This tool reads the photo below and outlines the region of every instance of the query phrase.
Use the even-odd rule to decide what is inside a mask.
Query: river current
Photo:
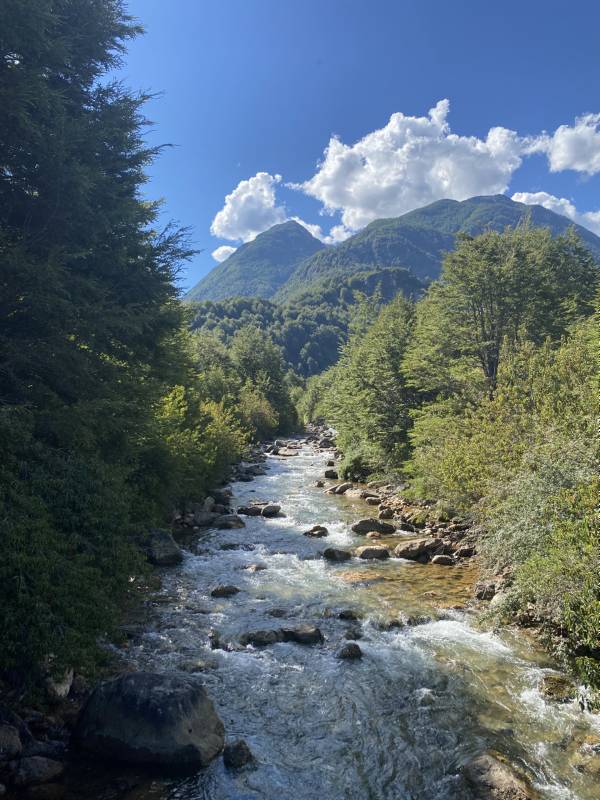
[[[220,758],[194,777],[146,782],[117,795],[128,800],[434,800],[469,800],[471,795],[460,774],[460,767],[477,754],[493,748],[527,771],[542,798],[557,800],[599,800],[599,783],[581,753],[600,740],[600,718],[581,712],[576,702],[562,705],[546,702],[538,690],[542,677],[555,671],[554,665],[525,634],[511,631],[485,632],[464,605],[472,595],[473,567],[422,565],[398,559],[331,564],[319,556],[326,546],[356,547],[366,541],[349,530],[352,522],[373,512],[362,500],[326,494],[314,482],[323,475],[328,455],[305,444],[295,458],[268,457],[266,474],[249,483],[233,483],[234,507],[258,501],[277,501],[285,515],[277,518],[245,517],[245,529],[203,532],[181,566],[164,571],[161,593],[154,599],[151,623],[129,646],[125,658],[133,668],[167,672],[203,662],[201,675],[225,725],[227,740],[245,739],[254,755],[255,767],[228,771]],[[283,642],[261,649],[236,645],[243,632],[307,623],[318,625],[326,640],[315,647]],[[335,657],[340,646],[355,636],[364,654],[360,661],[345,661]],[[218,584],[233,584],[242,591],[229,599],[211,599],[210,590]],[[312,539],[301,534],[316,523],[329,528],[327,539]],[[412,617],[413,624],[398,628],[388,625],[402,615]],[[211,634],[225,644],[234,643],[233,649],[210,649]],[[339,619],[341,610],[353,610],[360,621]]]

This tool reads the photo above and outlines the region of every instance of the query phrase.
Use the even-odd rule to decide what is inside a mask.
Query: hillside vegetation
[[[461,238],[455,251],[446,257],[440,277],[415,306],[399,297],[353,332],[337,365],[309,381],[300,406],[305,419],[324,418],[338,429],[338,442],[344,453],[343,475],[353,479],[392,473],[409,480],[409,496],[436,500],[445,507],[471,516],[480,528],[480,549],[491,573],[501,576],[503,614],[541,626],[555,650],[574,661],[583,679],[599,682],[600,538],[598,502],[598,318],[593,316],[599,273],[591,255],[572,231],[554,238],[548,229],[526,227]]]
[[[265,331],[276,345],[280,347],[288,368],[303,377],[314,375],[328,368],[338,360],[341,346],[346,342],[354,309],[363,297],[374,297],[380,303],[388,302],[399,293],[414,299],[424,291],[424,285],[406,269],[392,269],[355,274],[343,280],[325,279],[312,285],[300,293],[289,304],[278,304],[261,298],[234,298],[227,300],[194,304],[192,329],[204,333],[213,333],[220,341],[228,343],[237,332],[249,325]]]

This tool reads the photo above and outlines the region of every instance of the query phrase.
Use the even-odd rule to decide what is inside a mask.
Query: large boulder
[[[328,529],[321,525],[315,525],[310,529],[304,532],[304,535],[309,537],[320,538],[326,537],[328,534]]]
[[[97,756],[129,763],[159,765],[187,770],[205,766],[222,750],[224,743],[224,728],[202,683],[196,678],[179,673],[161,674],[140,672],[126,674],[99,684],[93,692],[81,713],[74,734],[74,742],[80,749]]]
[[[352,555],[349,551],[343,549],[332,547],[327,547],[323,552],[323,557],[327,560],[335,562],[343,562],[351,559]]]
[[[237,529],[245,527],[245,522],[236,514],[225,514],[218,517],[215,521],[214,526],[219,529]]]
[[[390,554],[388,548],[380,545],[368,545],[357,548],[355,552],[356,556],[362,559],[377,559],[381,560],[389,558]]]
[[[183,554],[170,532],[165,530],[155,529],[150,532],[147,549],[149,562],[157,566],[171,566],[179,564],[183,559]]]
[[[419,560],[424,557],[428,560],[431,555],[443,544],[441,539],[437,538],[424,538],[400,543],[394,550],[395,557],[411,560]]]
[[[497,755],[492,753],[486,753],[470,761],[463,769],[463,773],[468,783],[473,790],[476,800],[537,800],[540,796],[531,786],[527,780],[518,773],[514,767]]]
[[[352,526],[351,529],[355,534],[366,534],[369,532],[374,531],[383,534],[391,534],[395,532],[395,528],[392,524],[373,518],[367,518],[359,521]]]
[[[21,759],[14,777],[14,782],[17,787],[25,787],[33,785],[48,783],[61,777],[64,771],[64,763],[41,756],[32,756]]]
[[[263,517],[270,518],[276,517],[280,514],[281,508],[280,504],[270,503],[263,507],[261,513]]]
[[[18,729],[11,725],[2,723],[0,726],[0,761],[7,761],[19,756],[22,750],[22,745]]]
[[[304,624],[293,628],[282,628],[283,641],[290,642],[294,642],[299,644],[308,645],[318,644],[324,641],[323,635],[320,629],[316,626]]]

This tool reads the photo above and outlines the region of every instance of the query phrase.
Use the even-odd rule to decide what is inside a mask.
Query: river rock
[[[262,647],[271,645],[283,641],[283,634],[281,630],[257,630],[245,633],[240,638],[240,643],[244,646],[251,645],[255,647]]]
[[[433,556],[430,563],[445,566],[449,566],[454,565],[454,559],[449,555],[443,554],[439,554]]]
[[[328,536],[328,530],[326,527],[319,525],[315,525],[310,529],[302,534],[309,537],[321,538]]]
[[[18,730],[14,726],[4,723],[0,725],[0,761],[7,761],[20,755],[22,749],[22,745]]]
[[[377,506],[380,504],[381,498],[378,496],[370,496],[366,498],[366,502],[368,505]]]
[[[231,585],[219,585],[213,589],[210,593],[212,597],[217,598],[228,598],[233,596],[240,592],[240,590],[238,587]]]
[[[281,510],[281,506],[277,504],[272,503],[265,505],[262,509],[261,513],[263,517],[270,518],[275,517],[279,515]]]
[[[266,563],[261,562],[253,563],[243,568],[250,573],[255,573],[269,569]]]
[[[337,470],[333,469],[328,469],[324,471],[324,476],[326,479],[337,480],[338,478],[338,474]]]
[[[371,518],[367,518],[359,521],[352,526],[351,529],[355,534],[365,534],[372,531],[375,531],[382,534],[391,534],[395,532],[395,529],[393,525],[377,519]]]
[[[322,632],[318,627],[311,625],[303,625],[292,628],[282,628],[281,632],[283,636],[283,640],[287,642],[293,642],[304,645],[310,645],[322,643],[324,639]]]
[[[388,548],[380,545],[368,545],[357,548],[355,552],[356,556],[362,559],[378,559],[380,560],[389,558],[390,554]]]
[[[155,529],[151,531],[148,543],[148,558],[151,563],[157,566],[171,566],[179,564],[183,559],[183,554],[170,532],[165,530]]]
[[[193,525],[200,527],[210,527],[219,515],[213,511],[215,505],[213,499],[213,506],[210,511],[202,510],[195,511],[193,515]]]
[[[363,654],[361,649],[359,645],[355,642],[349,642],[341,646],[336,655],[338,659],[353,660],[361,659]]]
[[[332,492],[337,495],[341,495],[345,494],[348,490],[353,488],[353,484],[350,482],[344,482],[332,488]]]
[[[496,584],[492,581],[481,581],[476,584],[475,589],[475,597],[480,600],[491,600],[496,593]]]
[[[378,519],[383,520],[392,519],[394,515],[393,508],[387,507],[380,510],[378,515]]]
[[[370,532],[366,534],[366,538],[370,539],[371,540],[376,540],[381,538],[381,534],[379,532],[375,531],[370,531]]]
[[[14,777],[14,782],[17,787],[25,787],[33,785],[48,783],[62,776],[64,769],[63,763],[55,760],[40,756],[32,756],[21,759]]]
[[[224,743],[224,728],[202,683],[196,678],[179,674],[160,674],[140,672],[126,674],[99,684],[82,710],[74,734],[74,741],[77,746],[91,754],[128,763],[161,765],[172,768],[191,769],[205,766],[222,750]]]
[[[463,774],[473,790],[477,800],[538,800],[539,796],[533,789],[527,780],[519,775],[514,768],[495,754],[484,754],[470,761],[463,769]]]
[[[423,556],[429,557],[431,553],[438,549],[442,544],[442,540],[437,538],[423,538],[407,542],[403,542],[396,546],[394,553],[395,557],[413,560],[417,560]]]
[[[342,620],[351,621],[356,621],[360,619],[359,613],[352,609],[346,608],[348,609],[342,609],[338,614],[338,618]]]
[[[456,548],[455,555],[459,558],[468,558],[472,557],[475,553],[474,547],[466,545]]]
[[[237,508],[237,515],[252,516],[261,516],[261,508],[257,506],[242,506]]]
[[[560,703],[565,703],[576,699],[577,693],[577,689],[574,683],[570,679],[565,676],[559,675],[547,675],[543,677],[540,686],[540,690],[545,698]]]
[[[218,529],[224,530],[229,529],[237,529],[245,527],[245,523],[241,517],[236,514],[223,514],[215,519],[214,526]]]
[[[349,551],[338,548],[330,547],[323,550],[323,557],[327,560],[335,562],[343,562],[351,559],[352,555]]]
[[[325,484],[324,485],[324,481],[319,479],[314,484],[316,488],[323,488]]]
[[[242,738],[232,743],[226,745],[223,752],[223,757],[224,765],[230,769],[238,769],[252,762],[253,756],[247,744]]]

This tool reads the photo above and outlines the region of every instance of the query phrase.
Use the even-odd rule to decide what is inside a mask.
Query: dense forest
[[[600,531],[598,512],[598,383],[599,325],[593,309],[598,287],[598,268],[573,231],[553,238],[548,229],[526,226],[459,239],[456,249],[445,258],[441,276],[416,305],[400,297],[381,309],[374,322],[367,314],[356,327],[335,366],[309,380],[300,405],[304,419],[326,418],[338,431],[338,441],[345,455],[341,474],[352,479],[394,474],[408,481],[407,496],[435,500],[451,513],[468,513],[478,526],[484,563],[492,574],[504,575],[506,587],[499,610],[506,619],[541,625],[550,645],[563,656],[573,657],[583,679],[599,683]]]
[[[31,4],[8,0],[0,6],[0,26],[3,56],[0,66],[0,260],[0,420],[1,462],[0,669],[4,674],[35,679],[44,669],[94,663],[99,637],[107,635],[129,597],[146,578],[138,544],[152,525],[168,522],[174,506],[199,497],[221,480],[252,439],[290,429],[295,421],[280,351],[259,329],[239,330],[227,348],[189,333],[189,321],[173,281],[179,268],[191,254],[185,230],[157,228],[159,206],[144,199],[145,170],[159,152],[144,145],[146,95],[131,92],[109,77],[129,40],[140,32],[118,1],[39,0]]]
[[[426,287],[406,268],[398,268],[356,273],[342,279],[335,277],[320,280],[297,294],[294,300],[283,305],[259,298],[232,298],[218,302],[207,301],[193,304],[192,329],[201,332],[210,332],[227,344],[233,335],[245,327],[256,327],[264,331],[281,350],[288,368],[303,378],[322,372],[338,360],[341,346],[346,342],[351,322],[359,305],[366,299],[372,299],[375,304],[387,303],[400,293],[415,300]]]

